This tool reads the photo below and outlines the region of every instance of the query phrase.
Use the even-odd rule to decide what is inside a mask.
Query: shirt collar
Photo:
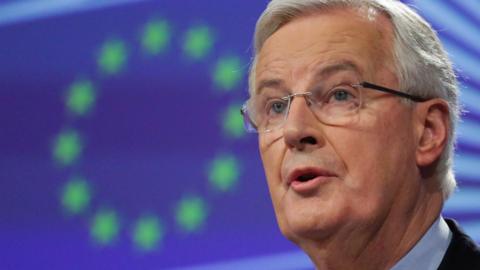
[[[433,224],[421,239],[391,270],[436,270],[439,266],[448,248],[452,237],[452,233],[449,228],[444,219],[440,216]]]

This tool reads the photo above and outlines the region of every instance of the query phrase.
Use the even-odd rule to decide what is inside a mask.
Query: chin
[[[338,208],[331,208],[327,209],[320,207],[314,208],[316,207],[308,207],[290,207],[285,210],[285,215],[283,215],[283,221],[279,221],[280,228],[284,236],[293,242],[297,242],[297,239],[303,239],[320,240],[326,238],[334,233],[341,226],[342,222],[341,216],[347,216],[345,215],[341,215]]]

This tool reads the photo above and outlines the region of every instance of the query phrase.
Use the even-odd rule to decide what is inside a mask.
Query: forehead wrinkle
[[[285,83],[284,78],[284,72],[288,70],[288,61],[284,58],[278,56],[272,60],[264,62],[272,53],[268,53],[265,55],[260,55],[258,63],[261,64],[256,71],[255,94],[259,94],[263,88],[267,87],[271,87],[278,88],[284,86]]]
[[[287,27],[298,20],[307,19],[310,17],[314,17],[319,14],[312,14],[295,19],[283,26],[267,40],[265,45],[270,42],[269,46],[264,46],[259,53],[259,61],[262,65],[257,71],[257,82],[263,77],[267,79],[269,77],[287,80],[282,83],[302,78],[307,74],[313,74],[319,63],[331,61],[331,56],[342,59],[342,47],[346,44],[353,43],[358,43],[357,49],[365,48],[361,50],[367,54],[363,57],[367,60],[363,65],[367,65],[362,70],[362,65],[357,65],[357,70],[362,76],[366,75],[373,78],[377,72],[384,68],[396,75],[396,69],[393,65],[393,33],[391,23],[388,17],[381,13],[371,18],[367,18],[364,16],[359,16],[362,12],[357,11],[349,18],[365,26],[365,34],[359,35],[354,29],[348,28],[341,28],[333,35],[329,35],[324,37],[320,36],[316,39],[306,39],[307,43],[302,43],[293,42],[285,47],[280,52],[270,49],[278,47],[270,39],[278,35],[282,28]],[[298,66],[297,63],[305,62],[306,59],[309,63],[305,67]],[[334,55],[328,54],[339,50],[340,54]],[[301,48],[294,45],[302,44]],[[369,71],[367,74],[363,73]]]
[[[277,57],[274,59],[270,61],[264,62],[264,58],[268,57],[266,56],[260,56],[258,63],[261,64],[257,70],[256,69],[257,74],[257,78],[273,76],[277,76],[281,74],[283,70],[287,69],[288,63],[289,62],[285,59],[280,58],[282,57]],[[270,73],[272,74],[263,75],[266,73]]]

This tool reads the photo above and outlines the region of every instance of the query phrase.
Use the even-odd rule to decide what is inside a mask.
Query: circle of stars
[[[91,184],[86,178],[76,175],[70,178],[62,187],[60,197],[60,202],[65,213],[70,216],[83,215],[93,212],[89,225],[90,236],[96,245],[107,246],[112,244],[117,240],[122,227],[118,212],[110,208],[91,209],[94,198]],[[208,203],[203,197],[192,195],[185,195],[176,203],[174,215],[175,223],[181,231],[188,234],[198,232],[205,226],[210,211]],[[83,78],[73,82],[67,89],[65,99],[65,107],[68,113],[76,118],[83,118],[92,112],[99,98],[98,91],[99,83]],[[161,57],[172,45],[173,34],[172,25],[166,20],[157,18],[149,21],[141,28],[139,42],[143,53],[150,57]],[[166,233],[166,225],[161,219],[154,215],[145,215],[140,217],[134,222],[130,236],[136,248],[144,252],[150,252],[160,247]],[[114,76],[125,70],[130,56],[128,44],[120,39],[107,39],[98,50],[96,62],[99,73],[105,76]],[[237,185],[240,173],[239,162],[233,155],[225,154],[219,156],[208,165],[208,184],[219,192],[228,192],[233,190]],[[65,168],[73,166],[79,161],[85,147],[84,140],[79,132],[69,127],[59,134],[54,141],[52,155],[55,162]],[[194,61],[205,59],[212,52],[215,41],[215,35],[211,28],[206,25],[194,25],[187,30],[183,36],[182,51],[185,57]],[[216,89],[223,93],[229,93],[237,87],[244,76],[244,72],[241,59],[236,56],[230,55],[219,58],[215,63],[211,78]],[[221,118],[224,134],[233,139],[238,139],[244,136],[243,121],[239,113],[239,105],[235,104],[228,107]]]

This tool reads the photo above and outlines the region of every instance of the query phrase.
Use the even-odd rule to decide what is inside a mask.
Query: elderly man
[[[457,81],[450,62],[433,29],[417,14],[401,2],[390,0],[272,0],[259,19],[255,34],[255,56],[250,75],[250,98],[242,110],[249,131],[258,132],[260,151],[277,220],[283,234],[303,249],[319,269],[480,269],[480,252],[471,239],[460,230],[455,222],[441,218],[442,205],[455,188],[452,163],[455,128],[459,112],[457,98]]]

